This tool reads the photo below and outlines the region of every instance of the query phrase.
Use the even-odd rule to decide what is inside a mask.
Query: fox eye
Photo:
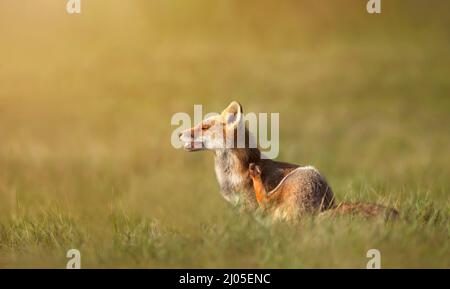
[[[202,126],[202,130],[205,130],[209,128],[211,126],[207,124],[203,124]]]

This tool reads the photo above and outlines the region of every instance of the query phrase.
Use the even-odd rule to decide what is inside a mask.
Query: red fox
[[[305,213],[313,213],[317,211],[323,211],[330,208],[334,205],[333,194],[330,188],[327,184],[325,180],[315,168],[311,167],[298,167],[287,174],[273,190],[267,193],[262,180],[262,171],[260,166],[252,162],[249,166],[249,173],[252,179],[256,198],[261,208],[269,211],[275,220],[293,220]]]
[[[331,208],[335,208],[333,192],[324,177],[314,168],[310,166],[302,167],[295,164],[286,163],[263,158],[259,149],[248,145],[252,136],[244,124],[242,106],[234,100],[221,114],[207,118],[195,126],[179,133],[179,138],[184,144],[184,150],[191,151],[211,150],[214,154],[216,175],[222,196],[233,205],[241,205],[244,210],[255,210],[259,207],[257,197],[261,204],[269,202],[272,207],[271,211],[277,219],[292,220],[297,219],[302,213],[307,212],[323,211]],[[243,128],[246,142],[244,147],[238,147],[237,129]],[[264,192],[270,192],[266,200]],[[252,163],[258,166],[252,165],[253,170],[249,169]]]
[[[316,198],[315,194],[311,194],[312,190],[305,189],[309,184],[302,183],[303,180],[311,178],[319,178],[318,183],[321,182],[319,173],[313,168],[311,169],[300,167],[290,172],[280,183],[276,188],[269,192],[266,192],[261,177],[261,168],[255,163],[249,164],[249,173],[252,179],[256,198],[261,208],[270,212],[274,220],[294,220],[306,212],[314,212],[327,210],[321,216],[329,215],[334,216],[345,214],[354,214],[366,217],[371,217],[383,215],[387,218],[397,218],[398,212],[394,209],[388,208],[377,204],[363,203],[342,203],[335,205],[332,200],[326,200],[332,196],[328,193],[321,199]],[[323,204],[328,204],[327,208]],[[304,176],[311,175],[308,177]]]

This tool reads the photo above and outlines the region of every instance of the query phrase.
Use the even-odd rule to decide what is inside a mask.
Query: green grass
[[[450,267],[450,206],[449,202],[450,176],[450,57],[448,1],[433,1],[433,5],[416,0],[407,6],[400,1],[384,1],[382,15],[367,15],[364,1],[348,0],[341,4],[318,5],[315,1],[282,1],[278,4],[262,1],[84,1],[82,15],[66,15],[63,4],[48,0],[24,4],[9,0],[0,3],[0,169],[0,267],[48,267],[65,268],[67,249],[80,249],[82,267],[249,267],[268,268],[347,267],[366,268],[366,251],[374,247],[381,251],[382,267]],[[326,175],[339,201],[368,201],[396,207],[401,213],[399,221],[366,220],[348,217],[322,220],[311,217],[294,226],[284,225],[266,226],[250,215],[241,214],[221,198],[215,178],[211,152],[189,153],[172,148],[170,119],[175,112],[193,113],[193,104],[203,104],[206,112],[222,110],[232,100],[241,101],[245,112],[280,112],[280,160],[313,165]]]

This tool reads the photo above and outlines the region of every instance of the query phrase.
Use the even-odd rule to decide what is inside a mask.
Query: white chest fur
[[[240,194],[243,189],[244,185],[244,178],[242,174],[240,161],[236,155],[231,152],[227,150],[221,150],[215,152],[215,170],[217,179],[221,189],[221,193],[226,200],[232,203],[238,202]]]

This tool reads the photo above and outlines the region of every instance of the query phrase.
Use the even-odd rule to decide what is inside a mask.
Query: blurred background
[[[383,257],[388,267],[449,267],[449,251],[450,99],[450,3],[446,1],[420,1],[382,0],[382,14],[367,14],[365,0],[344,0],[328,3],[310,0],[286,1],[183,0],[155,1],[81,0],[81,14],[67,14],[64,0],[23,1],[2,0],[0,4],[0,224],[0,267],[65,266],[65,251],[76,245],[83,249],[85,266],[228,267],[365,267],[365,249],[373,238],[391,257]],[[326,175],[339,200],[377,202],[392,205],[403,211],[410,220],[388,228],[378,223],[329,223],[324,230],[316,225],[297,230],[260,228],[238,216],[220,195],[213,168],[212,153],[190,153],[172,148],[169,138],[175,127],[170,125],[171,116],[178,111],[193,114],[193,104],[202,104],[205,112],[219,112],[233,100],[239,101],[246,112],[280,112],[280,160],[313,165]],[[282,236],[273,242],[263,241],[256,247],[253,242],[281,234],[271,230],[283,230]],[[291,233],[299,241],[285,247]]]

